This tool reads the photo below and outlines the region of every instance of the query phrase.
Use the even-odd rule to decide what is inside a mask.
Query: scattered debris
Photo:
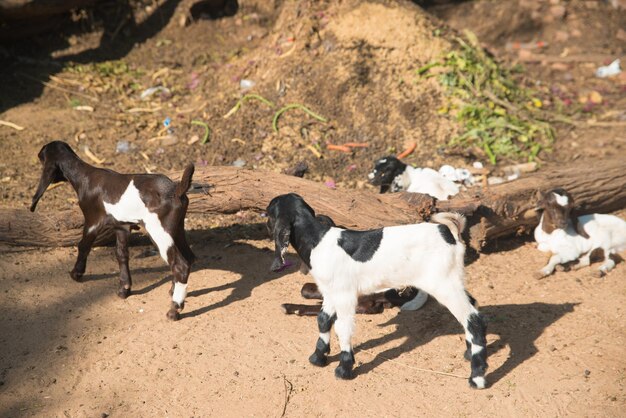
[[[92,112],[94,112],[94,108],[92,106],[84,105],[74,106],[74,110]]]
[[[0,120],[0,125],[10,127],[19,131],[26,129],[23,127],[8,121]]]
[[[256,84],[254,81],[246,79],[242,79],[241,81],[240,79],[240,88],[244,91],[246,91],[254,87]]]
[[[244,160],[240,158],[239,158],[233,162],[232,165],[232,166],[236,167],[241,168],[245,166],[247,162]]]
[[[211,130],[208,125],[204,122],[199,120],[192,120],[190,124],[195,125],[201,126],[205,128],[205,133],[202,139],[201,144],[205,144],[209,139],[210,134]],[[192,143],[194,142],[189,142]]]
[[[301,178],[305,176],[304,175],[308,170],[308,165],[306,161],[300,161],[294,166],[285,170],[284,171],[285,174],[290,175]]]
[[[328,150],[339,151],[347,153],[351,153],[352,151],[350,147],[343,145],[327,144],[327,148]]]
[[[620,63],[620,59],[616,59],[611,63],[609,65],[600,67],[596,70],[595,75],[600,78],[604,78],[620,74],[621,72]]]
[[[131,142],[127,141],[121,140],[123,141],[118,141],[116,145],[116,153],[127,153],[133,148],[130,143]]]
[[[156,93],[159,92],[165,95],[169,95],[171,91],[167,88],[162,86],[154,86],[156,87],[151,87],[144,90],[140,95],[140,99],[142,100],[146,100]]]
[[[297,103],[292,103],[294,104],[289,104],[278,110],[273,117],[272,126],[275,132],[278,133],[278,125],[277,127],[278,120],[282,114],[288,110],[293,109],[301,109],[310,116],[322,122],[326,123],[327,119],[317,114],[309,109],[305,106]]]
[[[475,184],[474,176],[470,172],[470,171],[464,168],[455,168],[449,165],[444,165],[440,167],[439,172],[443,177],[452,181],[464,184],[464,185],[469,186]]]
[[[274,107],[274,104],[272,102],[257,94],[246,94],[237,102],[235,106],[228,111],[223,117],[224,119],[228,118],[238,111],[244,102],[253,99],[258,100],[271,107]]]
[[[187,144],[190,145],[194,144],[196,142],[200,139],[198,135],[194,135],[188,140]]]
[[[307,145],[307,147],[306,148],[312,152],[318,159],[321,159],[323,157],[320,151],[312,145]]]
[[[324,185],[329,188],[332,189],[336,189],[336,182],[331,178],[330,178],[324,182]]]
[[[404,158],[413,153],[417,146],[416,142],[411,142],[407,148],[396,156],[398,157],[396,158],[400,159]]]
[[[83,151],[88,158],[92,161],[97,164],[102,164],[107,160],[98,158],[95,154],[92,153],[87,145],[86,144],[83,148]]]
[[[526,50],[532,50],[539,49],[547,47],[547,43],[542,41],[526,42],[517,42],[506,42],[505,49],[509,51]]]

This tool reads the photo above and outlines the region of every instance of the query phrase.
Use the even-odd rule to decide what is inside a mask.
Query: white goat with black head
[[[267,207],[268,226],[275,240],[275,258],[271,268],[275,271],[283,267],[285,254],[290,243],[307,266],[323,296],[322,310],[318,316],[319,338],[314,352],[308,359],[313,365],[326,366],[330,345],[330,331],[334,323],[341,351],[339,364],[334,373],[340,379],[351,379],[354,362],[351,339],[354,329],[354,317],[359,295],[371,294],[386,288],[416,287],[431,295],[448,308],[464,328],[467,346],[466,358],[471,359],[470,387],[485,388],[486,354],[486,324],[473,304],[475,300],[464,290],[464,245],[460,237],[465,221],[461,214],[443,213],[433,216],[433,223],[388,227],[367,231],[355,231],[330,226],[316,220],[314,211],[299,195],[291,193],[274,198]]]
[[[559,188],[544,194],[537,204],[539,210],[543,210],[540,222],[533,233],[540,251],[552,253],[549,263],[537,273],[537,277],[542,277],[552,274],[556,266],[568,262],[579,260],[578,264],[573,267],[576,269],[589,266],[591,254],[598,249],[602,249],[604,254],[604,261],[597,273],[602,276],[614,268],[615,263],[610,256],[626,249],[626,221],[612,215],[600,214],[591,214],[578,217],[572,214],[574,206],[574,201],[571,194]]]
[[[412,193],[420,193],[427,194],[440,200],[447,200],[451,197],[459,193],[459,186],[436,171],[430,168],[415,168],[404,163],[394,156],[387,156],[376,161],[373,171],[367,176],[373,185],[380,186],[380,193],[405,191]]]

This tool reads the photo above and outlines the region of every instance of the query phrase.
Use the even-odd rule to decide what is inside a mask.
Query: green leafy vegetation
[[[541,113],[542,101],[535,96],[532,91],[519,86],[513,79],[510,71],[500,66],[480,47],[474,33],[465,32],[467,41],[460,38],[454,39],[459,48],[446,54],[442,59],[429,63],[417,70],[417,74],[422,77],[436,77],[446,89],[448,96],[448,103],[440,109],[439,113],[453,115],[463,127],[463,132],[451,140],[450,146],[480,147],[493,165],[500,159],[505,158],[515,160],[526,159],[530,161],[534,160],[540,151],[549,148],[554,139],[554,131]]]

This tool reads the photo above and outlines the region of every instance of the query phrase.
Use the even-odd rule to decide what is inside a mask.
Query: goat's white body
[[[383,228],[380,244],[368,261],[356,261],[338,244],[343,230],[335,227],[330,228],[310,253],[311,274],[314,278],[323,296],[323,311],[329,318],[336,313],[335,329],[343,355],[352,351],[351,338],[354,331],[354,315],[358,295],[370,294],[386,288],[400,288],[406,286],[414,286],[431,295],[446,307],[464,327],[466,340],[472,356],[473,373],[469,380],[476,388],[484,388],[486,383],[483,375],[474,375],[474,365],[482,364],[486,368],[484,346],[477,335],[470,332],[470,317],[477,318],[478,312],[470,302],[464,286],[464,245],[457,240],[453,245],[442,236],[441,224],[424,223]],[[325,348],[330,340],[330,330],[320,328],[319,338]]]
[[[579,235],[570,223],[566,229],[556,229],[550,233],[546,233],[542,228],[543,220],[543,214],[539,224],[534,231],[534,236],[540,251],[552,253],[556,256],[541,272],[545,275],[552,273],[556,264],[567,263],[578,259],[584,255],[583,265],[588,265],[590,253],[596,249],[603,249],[606,261],[600,269],[604,272],[610,270],[614,264],[609,258],[609,254],[614,254],[626,249],[626,221],[612,215],[600,214],[592,214],[578,217],[578,222],[590,238]]]
[[[159,250],[161,257],[168,263],[167,251],[174,243],[170,234],[165,231],[156,213],[150,212],[141,198],[139,191],[131,180],[129,184],[117,203],[109,203],[103,200],[105,212],[120,222],[138,223],[142,222],[151,238],[153,239]]]
[[[420,224],[383,228],[383,237],[378,248],[371,259],[365,262],[356,261],[337,245],[342,229],[333,227],[325,234],[322,240],[311,252],[311,273],[324,296],[339,297],[343,294],[351,298],[357,295],[371,294],[387,288],[400,288],[406,286],[414,286],[439,299],[442,295],[437,290],[442,281],[453,282],[455,289],[464,289],[464,248],[462,244],[451,245],[442,240],[437,224],[424,223]]]
[[[459,186],[452,181],[446,178],[438,172],[429,168],[415,168],[411,166],[407,166],[405,172],[394,179],[394,185],[400,190],[404,190],[408,192],[427,194],[441,200],[448,200],[448,198],[459,193]]]

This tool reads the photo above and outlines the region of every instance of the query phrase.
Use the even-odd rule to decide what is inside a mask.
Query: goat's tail
[[[431,222],[438,223],[444,225],[448,227],[455,238],[457,242],[462,242],[461,235],[466,225],[466,220],[465,216],[459,213],[447,212],[441,212],[431,216]]]
[[[194,171],[194,166],[191,162],[190,164],[186,166],[182,175],[180,182],[176,188],[176,194],[179,198],[186,194],[191,185],[191,182]]]

